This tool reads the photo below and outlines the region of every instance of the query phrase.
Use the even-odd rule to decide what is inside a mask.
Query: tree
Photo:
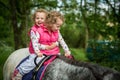
[[[31,10],[35,8],[45,8],[52,9],[54,7],[55,9],[56,3],[58,1],[46,1],[40,0],[36,1],[28,0],[20,0],[22,1],[16,0],[11,0],[7,1],[1,0],[0,2],[1,8],[4,8],[9,11],[6,11],[10,13],[10,14],[6,16],[10,17],[11,26],[13,27],[13,31],[14,39],[15,49],[22,48],[20,47],[25,47],[27,46],[27,42],[25,41],[26,39],[27,32],[24,34],[25,29],[28,28],[28,24],[27,22],[29,21],[27,21],[29,17],[30,14],[31,16]],[[46,4],[46,6],[43,5]],[[52,2],[52,6],[51,4]],[[51,6],[53,7],[50,7]],[[4,17],[4,14],[3,15]]]

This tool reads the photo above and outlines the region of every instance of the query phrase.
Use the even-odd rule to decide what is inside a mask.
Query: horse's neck
[[[119,80],[120,78],[120,73],[111,69],[100,66],[96,64],[89,63],[83,62],[77,62],[73,60],[73,62],[70,62],[70,60],[66,59],[63,60],[62,58],[58,58],[52,62],[48,67],[45,73],[43,80]]]
[[[45,78],[44,76],[43,80],[75,80],[79,79],[88,78],[85,76],[88,76],[93,75],[91,73],[87,68],[75,66],[67,63],[63,61],[60,59],[56,59],[56,60],[51,63],[53,64],[50,64],[45,73]],[[91,76],[92,80],[94,80],[93,76],[92,78]],[[85,80],[89,80],[91,79],[87,79]]]

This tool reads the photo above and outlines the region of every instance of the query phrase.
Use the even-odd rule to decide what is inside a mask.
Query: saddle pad
[[[51,56],[51,58],[49,60],[45,61],[43,65],[42,65],[40,69],[39,68],[36,75],[36,79],[34,80],[42,80],[42,78],[47,67],[56,57],[57,56]],[[22,80],[32,80],[33,76],[34,69],[33,71],[32,69],[29,73],[25,74],[22,78]],[[29,58],[29,56],[28,56],[22,60],[18,65],[16,68],[20,66],[20,64],[24,62],[25,60]]]
[[[33,70],[31,71],[27,74],[22,77],[22,80],[32,80],[33,74]],[[40,80],[40,77],[42,73],[45,68],[45,66],[42,66],[38,71],[38,73],[35,80]]]

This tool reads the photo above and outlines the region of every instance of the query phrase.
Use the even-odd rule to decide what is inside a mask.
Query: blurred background
[[[64,16],[65,17],[65,21],[60,31],[64,39],[68,45],[72,53],[76,60],[79,60],[91,62],[99,64],[103,66],[106,66],[117,70],[120,71],[120,65],[119,67],[120,61],[120,0],[0,0],[0,75],[1,77],[3,66],[5,61],[12,52],[18,49],[28,47],[29,39],[28,32],[29,30],[33,24],[31,17],[35,10],[41,8],[45,9],[49,11],[54,10],[60,11]],[[2,79],[4,78],[0,77],[0,80],[4,80]]]

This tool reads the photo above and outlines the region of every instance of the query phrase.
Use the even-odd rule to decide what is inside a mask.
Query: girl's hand
[[[46,50],[50,50],[56,47],[57,45],[58,47],[58,42],[55,42],[50,45],[46,45]]]
[[[44,55],[40,52],[38,53],[37,54],[38,57],[42,57]]]
[[[70,52],[69,50],[66,54],[65,52],[65,57],[70,58],[68,59],[73,59],[74,61],[74,56],[72,56]]]
[[[65,53],[66,58],[67,57],[71,55],[69,53]]]
[[[70,51],[66,51],[68,52],[65,52],[65,56],[67,57],[71,55]]]

